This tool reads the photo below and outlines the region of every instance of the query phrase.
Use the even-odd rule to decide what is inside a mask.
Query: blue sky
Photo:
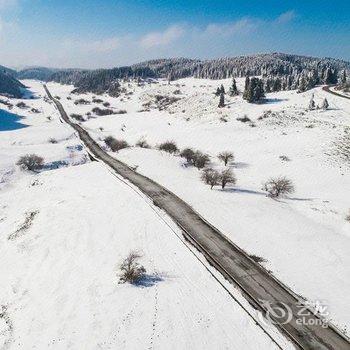
[[[350,1],[296,0],[265,1],[203,0],[180,0],[174,1],[134,0],[0,0],[0,64],[12,66],[42,65],[46,66],[91,68],[119,66],[159,57],[176,57],[211,58],[273,51],[340,58],[350,61]]]

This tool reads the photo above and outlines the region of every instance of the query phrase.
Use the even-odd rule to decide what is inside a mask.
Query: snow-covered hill
[[[349,324],[349,283],[348,279],[350,262],[348,254],[350,224],[346,220],[350,207],[346,193],[350,187],[349,166],[349,124],[350,101],[329,94],[318,87],[299,95],[295,90],[268,94],[264,104],[248,104],[239,96],[230,98],[226,94],[226,107],[217,109],[218,99],[213,93],[222,82],[228,92],[230,80],[210,80],[187,78],[168,84],[165,80],[139,86],[135,83],[124,83],[125,93],[117,99],[104,95],[97,97],[110,104],[115,111],[124,110],[128,113],[97,117],[91,110],[102,103],[94,103],[92,94],[76,95],[70,93],[73,87],[50,83],[49,87],[54,94],[59,95],[68,113],[79,113],[87,120],[81,124],[103,145],[103,139],[110,135],[134,145],[140,139],[145,139],[154,148],[150,149],[131,147],[112,154],[168,188],[185,200],[247,252],[266,260],[262,264],[296,292],[311,302],[321,302],[326,305],[331,319],[342,329]],[[219,152],[227,150],[235,152],[235,160],[230,166],[238,178],[237,186],[223,190],[216,188],[212,190],[200,181],[200,173],[197,169],[187,166],[182,158],[156,150],[156,145],[167,140],[174,140],[180,149],[191,147],[210,154],[213,167],[222,168],[217,157]],[[267,197],[261,186],[268,178],[281,175],[292,179],[297,191],[288,198],[276,200]],[[328,110],[317,109],[307,110],[312,95],[317,106],[327,97],[330,106]],[[79,98],[83,98],[91,103],[83,105],[73,103]],[[250,119],[246,123],[236,120],[246,115]],[[238,85],[242,92],[244,82],[239,78]]]
[[[21,101],[27,106],[17,107],[18,100],[9,100],[13,107],[1,104],[1,109],[11,112],[0,114],[0,275],[1,279],[0,300],[0,349],[183,349],[187,348],[202,349],[273,349],[277,347],[251,317],[258,319],[257,314],[234,287],[221,278],[196,251],[183,240],[179,229],[141,194],[113,174],[102,164],[90,161],[84,148],[68,126],[60,122],[57,111],[44,97],[44,90],[39,82],[26,81],[35,98]],[[118,284],[118,267],[123,258],[134,248],[143,252],[142,264],[147,268],[147,277],[140,286]],[[36,153],[45,159],[45,168],[38,173],[22,172],[15,164],[21,155]],[[264,329],[286,349],[293,348],[272,326],[264,324]],[[173,159],[161,154],[160,175],[169,166],[173,166]],[[56,86],[55,94],[62,95],[62,102],[69,87]],[[238,305],[229,292],[245,306],[246,311]],[[114,128],[113,119],[106,118],[105,122]],[[132,155],[128,157],[129,150],[122,155],[133,163]],[[135,113],[134,117],[144,118],[147,113]],[[150,164],[156,159],[157,155],[150,155]],[[94,124],[85,125],[94,132]],[[11,124],[3,122],[11,118]],[[187,178],[182,176],[186,184]]]

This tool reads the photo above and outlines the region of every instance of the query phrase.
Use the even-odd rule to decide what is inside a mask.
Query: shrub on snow
[[[44,159],[41,157],[35,154],[27,154],[27,155],[20,157],[16,164],[22,168],[24,170],[33,171],[37,171],[41,169],[42,169],[44,163]]]
[[[174,141],[167,141],[162,143],[158,146],[159,150],[160,150],[173,154],[178,152],[179,149]]]
[[[180,154],[181,157],[186,159],[187,163],[192,164],[194,163],[195,153],[197,152],[191,148],[186,148],[182,150]]]
[[[141,138],[142,139],[139,139],[135,145],[138,147],[143,148],[151,148],[150,146],[145,139]]]
[[[109,136],[105,138],[104,141],[109,148],[114,152],[116,152],[122,149],[129,147],[129,144],[124,140],[119,140],[113,137],[113,136]]]
[[[350,210],[349,213],[346,217],[346,219],[345,217],[346,221],[350,222]]]
[[[194,157],[193,163],[195,167],[199,169],[203,169],[209,162],[210,160],[209,155],[203,153],[199,151],[196,151]]]
[[[221,152],[218,156],[218,159],[224,162],[225,167],[228,163],[229,162],[234,160],[234,155],[233,153],[228,151],[223,151],[225,152]]]
[[[143,256],[141,254],[135,251],[131,251],[126,258],[125,258],[120,266],[120,274],[119,283],[124,283],[128,282],[129,283],[134,284],[141,280],[145,276],[146,272],[146,269],[139,263],[139,259]]]
[[[292,181],[285,177],[279,176],[281,177],[274,178],[270,178],[263,186],[263,190],[267,191],[269,196],[273,198],[277,198],[281,196],[281,195],[285,195],[293,193],[295,190]]]

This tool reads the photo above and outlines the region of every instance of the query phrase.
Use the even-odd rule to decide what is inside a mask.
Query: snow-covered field
[[[350,223],[345,220],[350,208],[349,195],[350,183],[348,153],[338,146],[349,139],[350,101],[327,93],[319,87],[301,94],[291,91],[267,94],[267,103],[257,105],[245,103],[240,96],[231,98],[226,96],[226,108],[217,109],[218,99],[212,94],[222,82],[228,91],[230,80],[215,81],[200,79],[183,79],[169,84],[164,81],[140,86],[124,83],[127,93],[118,98],[97,96],[109,103],[114,110],[126,110],[127,114],[116,114],[108,116],[85,115],[95,107],[105,108],[99,103],[75,106],[74,101],[81,97],[92,102],[93,94],[75,95],[70,93],[72,87],[52,83],[48,85],[53,94],[61,97],[61,101],[68,113],[80,113],[87,120],[81,124],[102,144],[105,137],[110,135],[128,141],[131,146],[143,137],[152,147],[167,140],[175,140],[179,148],[192,147],[210,153],[213,167],[222,167],[217,158],[219,152],[229,150],[235,153],[235,161],[230,165],[239,180],[236,186],[222,190],[218,187],[212,190],[200,181],[200,172],[195,168],[186,166],[183,159],[157,150],[130,147],[112,155],[135,167],[140,172],[154,179],[174,192],[189,203],[201,214],[247,252],[266,259],[263,265],[294,291],[311,302],[320,302],[325,305],[333,322],[343,329],[350,324],[350,280],[350,258],[348,253],[350,240]],[[269,177],[284,175],[293,180],[296,190],[288,199],[272,200],[261,189],[263,184]],[[181,99],[160,110],[156,108],[155,95],[176,97]],[[318,106],[326,96],[330,106],[326,112],[321,109],[307,110],[312,94]],[[244,124],[236,119],[248,115],[251,121]],[[238,86],[242,90],[244,81],[239,79]]]
[[[24,101],[30,108],[22,109],[14,106],[10,112],[24,117],[16,121],[16,116],[0,115],[0,273],[1,280],[0,299],[0,349],[7,349],[215,349],[275,349],[275,345],[222,286],[219,281],[256,317],[256,313],[245,301],[237,290],[221,278],[193,249],[183,242],[180,231],[140,193],[119,179],[100,163],[90,162],[84,149],[70,127],[60,122],[57,111],[45,100],[42,86],[36,82],[26,82],[37,98]],[[255,174],[259,173],[252,162],[253,145],[249,145],[247,154],[237,149],[235,138],[224,131],[231,123],[221,124],[214,120],[214,114],[207,120],[196,116],[196,121],[186,122],[174,115],[153,112],[137,113],[131,100],[124,105],[130,113],[122,116],[100,117],[83,124],[98,137],[111,133],[121,136],[132,142],[144,134],[152,144],[170,137],[175,139],[182,145],[189,144],[214,153],[222,146],[233,148],[237,155],[236,170],[241,191],[210,191],[198,181],[198,173],[192,169],[183,167],[179,159],[151,150],[129,149],[117,155],[131,164],[138,164],[140,171],[153,177],[182,196],[245,248],[251,243],[250,251],[263,255],[274,269],[279,262],[281,243],[277,241],[272,252],[267,249],[270,241],[276,238],[279,215],[292,213],[294,220],[299,219],[298,212],[302,210],[302,201],[275,203],[261,195],[243,191],[254,187]],[[346,285],[339,282],[346,276],[345,243],[345,227],[336,236],[333,230],[340,227],[340,213],[329,214],[324,205],[329,227],[328,232],[321,229],[325,224],[321,219],[323,213],[318,213],[321,239],[316,243],[329,248],[324,255],[330,258],[331,245],[339,245],[334,267],[337,271],[339,281],[333,276],[327,289],[342,296]],[[141,286],[118,284],[118,265],[133,248],[143,252],[142,262],[147,270],[147,277]],[[19,170],[15,164],[19,157],[30,152],[45,157],[45,168],[39,173],[30,173]],[[69,112],[76,112],[75,105],[63,101],[69,88],[50,84],[54,94],[62,95],[62,101]],[[287,283],[294,286],[295,275],[289,276],[286,266],[300,267],[298,263],[290,261],[279,268]],[[271,327],[265,324],[265,328],[286,350],[293,347]],[[292,244],[297,239],[289,236],[299,234],[288,227],[284,247],[293,255],[298,246],[287,247],[289,240]],[[330,199],[330,206],[345,210],[345,203],[338,202],[336,195]],[[260,227],[265,210],[266,224],[274,224],[271,233]],[[244,125],[238,125],[237,133],[247,136],[252,129]],[[301,285],[315,290],[313,283],[321,283],[315,275],[315,281],[306,281]],[[313,269],[311,256],[305,263]],[[98,131],[99,125],[107,128],[104,133]],[[125,132],[120,131],[122,124],[127,124]],[[276,222],[272,223],[271,214],[276,215]],[[262,243],[263,231],[268,242]],[[246,228],[248,217],[254,218]],[[337,182],[339,196],[342,184]],[[299,258],[310,248],[308,244]],[[40,113],[31,112],[31,108],[36,108]],[[310,272],[306,266],[303,276]],[[272,213],[273,205],[279,210]],[[314,219],[310,216],[310,229]],[[324,270],[328,262],[319,267]],[[216,133],[218,144],[213,142]],[[10,100],[15,104],[20,100]]]

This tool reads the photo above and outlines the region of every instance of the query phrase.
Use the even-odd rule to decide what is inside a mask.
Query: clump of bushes
[[[19,108],[22,108],[23,109],[28,107],[25,103],[21,101],[22,102],[20,102],[15,105]]]
[[[101,103],[105,102],[101,99],[94,97],[92,100],[92,102],[97,103]]]
[[[105,138],[104,141],[106,144],[113,152],[117,152],[122,149],[129,147],[129,144],[124,140],[119,140],[113,137],[113,136],[109,136]]]
[[[57,144],[58,142],[56,139],[51,137],[52,138],[49,138],[48,142],[53,144]]]
[[[206,154],[201,152],[202,151],[195,150],[191,148],[186,148],[181,151],[180,156],[183,158],[185,158],[187,163],[196,167],[199,169],[203,168],[208,164],[210,160],[209,155]]]
[[[180,157],[185,158],[187,163],[189,164],[193,164],[194,162],[195,155],[196,151],[191,148],[186,148],[182,150],[180,154]]]
[[[279,156],[280,160],[285,161],[290,161],[291,160],[288,156],[284,155],[280,155],[282,156]]]
[[[138,147],[143,148],[151,148],[151,147],[144,138],[140,138],[142,139],[139,139],[135,145]]]
[[[201,152],[202,151],[196,151],[195,153],[193,165],[198,169],[202,169],[203,168],[209,163],[210,159],[209,155]]]
[[[118,110],[113,113],[115,114],[125,114],[128,112],[125,110]]]
[[[292,181],[287,178],[283,176],[282,176],[274,178],[270,178],[265,184],[264,182],[263,189],[267,192],[268,192],[269,197],[276,198],[277,198],[283,195],[286,195],[294,193],[295,189],[293,184]]]
[[[346,217],[345,220],[349,222],[350,222],[350,211],[349,209],[349,213]]]
[[[75,100],[74,104],[77,105],[85,105],[90,104],[90,101],[86,100],[82,98],[79,98],[81,99]]]
[[[17,162],[16,164],[22,169],[24,170],[31,171],[37,171],[43,168],[44,163],[44,159],[41,157],[35,154],[26,154],[28,155],[21,156]]]
[[[104,102],[103,105],[105,107],[109,107],[110,105],[110,103],[108,102]]]
[[[37,114],[41,112],[39,110],[35,108],[31,108],[31,112],[36,113]]]
[[[251,122],[251,119],[247,117],[249,116],[245,115],[242,117],[236,118],[237,121],[240,121],[244,123],[249,122]]]
[[[167,141],[162,143],[158,146],[158,148],[159,150],[167,152],[171,154],[174,154],[178,152],[179,150],[175,142],[173,141]]]
[[[92,109],[92,112],[99,116],[109,115],[114,114],[114,111],[111,109],[102,109],[98,107],[96,107]]]
[[[224,163],[225,167],[228,163],[229,162],[234,160],[234,154],[232,152],[228,151],[223,151],[225,152],[221,152],[218,156],[218,159],[222,161]]]
[[[12,104],[8,101],[0,99],[0,103],[5,105],[9,107],[12,107],[14,105]]]
[[[70,114],[70,117],[78,121],[83,122],[85,121],[82,115],[73,113],[74,114]]]
[[[120,266],[120,272],[119,283],[124,283],[129,282],[127,283],[135,284],[144,278],[146,274],[146,270],[144,266],[139,263],[139,261],[142,256],[141,254],[135,251],[131,251],[128,255],[123,261]]]

